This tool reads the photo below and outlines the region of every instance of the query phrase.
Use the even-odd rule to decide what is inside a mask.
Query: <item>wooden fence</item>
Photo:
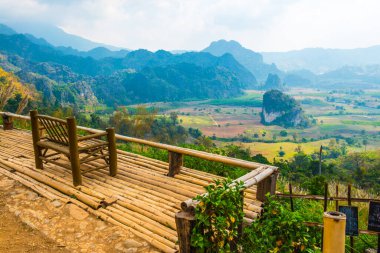
[[[370,203],[371,201],[376,202],[380,202],[380,199],[368,198],[360,198],[352,197],[352,189],[351,185],[347,185],[347,196],[345,197],[339,196],[339,188],[336,184],[335,191],[335,196],[329,196],[328,185],[329,184],[325,183],[324,190],[324,196],[318,195],[293,194],[292,184],[289,184],[289,194],[277,193],[276,192],[276,196],[283,198],[288,198],[290,201],[291,210],[294,211],[294,206],[293,199],[306,199],[318,201],[324,201],[324,212],[326,212],[328,205],[328,201],[335,201],[335,210],[339,212],[339,202],[342,201],[347,202],[347,206],[352,206],[352,202]],[[364,234],[378,236],[378,253],[380,253],[380,232],[378,232],[367,230],[363,230],[359,229],[358,232],[360,234]],[[353,236],[349,236],[350,238],[350,252],[353,253],[354,251],[354,247],[355,241]],[[323,229],[323,224],[314,222],[304,222],[309,226],[314,226],[319,227]]]

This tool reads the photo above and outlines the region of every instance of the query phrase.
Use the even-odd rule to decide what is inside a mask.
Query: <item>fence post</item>
[[[2,115],[3,123],[3,130],[12,130],[13,128],[13,122],[12,117],[5,114]]]
[[[195,218],[194,214],[190,212],[180,211],[175,214],[175,219],[177,230],[179,246],[179,252],[182,253],[193,253],[195,252],[195,248],[191,246],[191,239],[192,229],[194,228],[195,224]]]
[[[266,197],[264,196],[268,193],[270,193],[272,195],[274,195],[276,190],[276,187],[277,173],[273,173],[273,174],[259,182],[257,185],[256,199],[260,201],[265,201]]]
[[[35,159],[35,165],[37,169],[43,169],[43,163],[40,157],[42,155],[41,151],[42,150],[38,147],[37,142],[40,141],[40,134],[38,118],[37,119],[38,114],[37,110],[31,110],[30,113],[31,122],[32,132],[32,136],[33,144]]]
[[[183,165],[183,156],[182,154],[170,151],[169,152],[169,170],[168,175],[169,177],[173,177],[180,172],[180,170]]]
[[[117,172],[117,152],[116,148],[115,129],[113,128],[108,128],[106,129],[107,133],[108,146],[109,158],[109,170],[110,176],[116,176]]]

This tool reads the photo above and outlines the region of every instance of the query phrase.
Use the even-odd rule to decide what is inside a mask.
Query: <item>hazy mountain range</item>
[[[87,51],[93,49],[97,47],[104,47],[111,50],[120,50],[121,48],[113,46],[95,42],[76,35],[70,34],[64,31],[60,28],[55,26],[39,23],[33,23],[21,22],[23,23],[15,22],[10,23],[5,25],[11,28],[15,33],[30,34],[38,38],[43,38],[47,41],[52,45],[56,46],[71,47],[78,50],[83,51]]]
[[[113,50],[76,36],[74,38],[60,30],[61,36],[55,38],[55,46],[48,37],[40,37],[35,33],[19,34],[16,30],[5,25],[0,25],[0,66],[7,71],[12,71],[25,82],[31,83],[42,93],[45,105],[80,104],[89,104],[100,101],[110,105],[119,105],[140,102],[165,101],[173,101],[189,99],[225,98],[240,95],[244,89],[266,89],[268,83],[275,83],[282,89],[293,86],[327,88],[351,88],[355,89],[379,87],[380,81],[380,67],[368,51],[377,47],[357,51],[357,59],[363,51],[369,57],[361,59],[360,66],[343,64],[348,56],[335,57],[331,50],[331,65],[321,64],[327,59],[319,59],[320,64],[329,70],[333,64],[339,67],[317,75],[305,67],[311,64],[306,54],[298,53],[305,56],[304,62],[292,71],[284,71],[275,64],[267,64],[261,54],[245,48],[237,42],[221,40],[214,42],[200,52],[177,51],[173,53],[162,50],[151,52],[147,50],[137,50],[133,51],[122,49]],[[277,82],[269,82],[268,77]],[[315,67],[318,59],[315,54]],[[345,50],[347,54],[355,51]],[[64,43],[71,40],[71,44]],[[89,50],[83,51],[81,47]]]
[[[265,62],[270,63],[274,63],[281,69],[285,71],[289,71],[302,69],[306,69],[318,74],[325,73],[346,66],[358,66],[375,65],[380,64],[380,45],[368,47],[369,48],[345,49],[337,49],[309,48],[286,52],[262,52]]]

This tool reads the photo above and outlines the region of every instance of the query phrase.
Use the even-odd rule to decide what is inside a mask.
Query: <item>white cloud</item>
[[[341,48],[364,47],[380,43],[380,14],[380,1],[374,0],[236,0],[119,0],[83,0],[79,1],[39,0],[0,0],[0,7],[3,21],[21,19],[31,22],[44,22],[53,24],[61,27],[66,31],[95,41],[133,49],[144,48],[155,50],[162,48],[167,50],[178,49],[193,49],[198,50],[207,46],[211,41],[224,38],[237,40],[247,47],[259,51],[272,51],[297,49],[307,47],[330,47]]]

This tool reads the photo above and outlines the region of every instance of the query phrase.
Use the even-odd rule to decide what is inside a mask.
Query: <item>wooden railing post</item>
[[[194,214],[190,212],[180,211],[175,214],[175,219],[177,230],[179,246],[179,252],[182,253],[191,253],[195,252],[195,248],[191,246],[191,236],[195,223],[195,218]]]
[[[37,144],[38,141],[40,141],[40,134],[38,118],[37,119],[38,114],[37,110],[31,110],[30,113],[31,122],[32,134],[33,145],[35,157],[35,165],[37,169],[43,169],[43,163],[41,158],[39,157],[43,155],[42,154],[40,149]]]
[[[12,130],[13,128],[13,121],[12,117],[6,114],[4,114],[2,115],[3,123],[3,130]]]
[[[274,173],[257,184],[257,186],[256,199],[260,201],[265,201],[266,197],[264,196],[268,193],[270,193],[272,195],[274,195],[276,190],[276,187],[277,173]]]
[[[70,160],[72,172],[73,182],[74,186],[77,186],[82,184],[82,180],[81,176],[80,165],[79,155],[77,134],[76,129],[76,121],[74,117],[68,117],[67,120],[68,136],[69,142]]]
[[[183,165],[183,156],[182,154],[170,151],[169,152],[169,170],[168,175],[169,177],[173,177],[180,172],[180,170]]]
[[[117,152],[116,148],[115,129],[113,128],[108,128],[106,129],[107,133],[108,144],[109,160],[109,168],[110,176],[116,176],[117,172]]]

